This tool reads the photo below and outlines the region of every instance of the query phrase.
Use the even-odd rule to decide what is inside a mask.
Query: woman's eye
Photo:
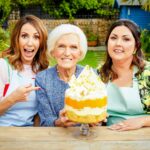
[[[109,38],[111,39],[112,40],[118,39],[117,38],[113,36]]]
[[[71,46],[72,51],[73,50],[77,50],[77,46]]]
[[[59,50],[65,50],[65,45],[58,45],[57,48]]]
[[[64,48],[66,46],[62,45],[57,46],[60,48]]]
[[[128,38],[124,38],[124,41],[130,41],[130,39]]]
[[[61,49],[65,49],[65,46],[63,45],[59,45],[58,48]]]
[[[34,39],[39,39],[40,38],[37,34],[35,37],[34,35]]]
[[[21,37],[23,38],[27,38],[27,34],[22,34]]]

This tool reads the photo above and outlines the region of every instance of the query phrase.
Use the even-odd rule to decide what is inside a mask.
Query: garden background
[[[33,14],[37,16],[42,19],[49,33],[55,26],[64,23],[71,23],[77,25],[82,29],[83,29],[87,37],[89,45],[88,52],[85,59],[79,64],[85,65],[88,64],[93,67],[97,67],[99,63],[103,62],[105,53],[105,38],[109,27],[112,22],[122,17],[122,12],[124,7],[128,14],[130,9],[130,17],[132,14],[132,9],[138,9],[141,11],[150,13],[150,0],[143,0],[145,1],[139,0],[39,0],[6,0],[1,0],[0,3],[0,52],[9,47],[9,41],[10,33],[14,25],[19,18],[27,14]],[[150,30],[142,27],[142,34],[141,38],[142,44],[142,48],[146,55],[146,59],[149,59],[150,53]],[[140,21],[144,23],[144,17],[141,17]],[[49,65],[53,65],[56,63],[53,61],[49,61],[52,63]],[[150,26],[150,18],[148,18],[149,22],[148,27]],[[96,43],[94,45],[90,45],[94,43],[92,42]],[[118,4],[116,8],[116,4]]]

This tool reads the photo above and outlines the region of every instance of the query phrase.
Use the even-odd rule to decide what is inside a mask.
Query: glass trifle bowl
[[[70,88],[67,89],[65,95],[65,105],[66,115],[69,119],[70,120],[81,124],[80,131],[79,131],[74,135],[77,137],[83,138],[87,138],[96,136],[96,132],[92,132],[89,127],[89,124],[97,123],[102,121],[106,118],[107,114],[107,95],[105,87],[105,85],[101,80],[99,76],[93,71],[93,69],[88,66],[85,66],[85,67],[77,79],[74,75],[71,79],[69,83]]]

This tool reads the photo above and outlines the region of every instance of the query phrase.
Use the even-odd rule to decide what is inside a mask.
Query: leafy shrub
[[[0,27],[0,52],[9,47],[9,36],[10,38],[9,31],[7,30],[5,30]]]
[[[92,29],[91,24],[90,27],[86,27],[84,30],[84,32],[86,36],[88,41],[97,41],[98,37],[97,33],[94,33]]]
[[[142,49],[145,51],[143,52],[150,53],[150,31],[145,29],[146,30],[143,30],[141,35]]]
[[[146,29],[142,31],[141,38],[142,48],[146,55],[146,59],[150,61],[150,30],[146,30]]]

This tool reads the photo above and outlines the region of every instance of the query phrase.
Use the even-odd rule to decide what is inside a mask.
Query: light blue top
[[[119,87],[116,85],[110,82],[109,82],[107,86],[108,100],[108,112],[109,116],[107,121],[107,125],[111,125],[119,122],[126,119],[132,118],[149,115],[150,114],[146,114],[143,108],[143,106],[140,98],[138,85],[138,81],[136,77],[135,76],[136,71],[137,73],[137,69],[135,66],[134,68],[133,83],[132,87]]]
[[[2,115],[0,115],[0,126],[32,126],[33,124],[33,118],[34,116],[37,112],[37,103],[35,97],[35,93],[33,90],[28,96],[28,100],[24,102],[19,102],[15,104],[11,107]],[[6,96],[13,92],[14,90],[20,86],[24,86],[30,84],[30,82],[33,86],[35,84],[35,80],[31,78],[29,78],[20,74],[17,70],[13,70],[13,69],[9,72],[11,72],[10,77],[10,85],[6,94]]]

